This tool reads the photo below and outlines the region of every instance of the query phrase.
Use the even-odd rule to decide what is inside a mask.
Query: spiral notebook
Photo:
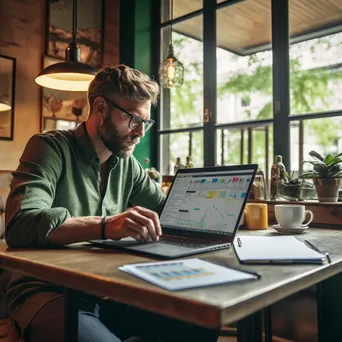
[[[304,242],[300,241],[293,236],[240,236],[235,239],[233,245],[238,258],[243,263],[256,264],[260,263],[287,264],[299,263],[304,264],[311,264],[309,263],[320,264],[326,260],[326,255],[310,248]]]

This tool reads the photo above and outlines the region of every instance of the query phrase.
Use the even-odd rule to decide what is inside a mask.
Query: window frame
[[[184,132],[190,134],[195,131],[203,130],[204,140],[204,157],[203,166],[217,166],[216,155],[216,147],[218,142],[216,136],[217,129],[231,129],[248,131],[248,163],[252,162],[251,158],[253,146],[251,138],[253,127],[264,127],[268,136],[268,126],[273,125],[273,155],[283,155],[283,161],[291,171],[291,149],[290,126],[293,121],[299,122],[299,158],[300,172],[302,171],[300,162],[303,158],[304,131],[303,127],[304,121],[313,119],[328,118],[342,115],[342,110],[337,110],[314,113],[291,115],[290,110],[290,43],[296,43],[310,39],[306,36],[289,38],[289,0],[270,0],[271,8],[272,56],[273,60],[272,69],[273,77],[272,81],[273,99],[273,117],[269,119],[216,124],[217,110],[217,101],[216,90],[217,86],[216,71],[216,37],[217,33],[216,20],[216,12],[221,8],[234,5],[245,0],[229,0],[219,3],[214,0],[203,0],[203,8],[174,19],[171,25],[202,15],[203,19],[203,73],[204,77],[203,92],[204,110],[203,117],[210,120],[204,120],[203,125],[174,129],[161,129],[160,122],[157,132],[158,155],[157,160],[158,169],[162,169],[160,155],[166,153],[160,149],[160,140],[162,135]],[[159,63],[154,67],[157,71],[160,62],[161,40],[161,30],[171,24],[171,20],[159,24],[159,40],[158,49]],[[265,145],[266,169],[265,174],[267,180],[269,173],[268,137]],[[161,122],[165,113],[165,103],[159,109],[158,116]],[[246,148],[242,139],[241,144],[241,150]],[[243,164],[243,153],[241,152],[240,159]],[[163,90],[164,94],[170,90]],[[278,82],[279,78],[283,81]],[[161,101],[165,102],[165,98]]]

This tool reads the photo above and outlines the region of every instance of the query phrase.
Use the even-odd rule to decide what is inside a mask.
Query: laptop
[[[240,165],[216,167],[196,168],[181,169],[177,171],[160,215],[160,221],[163,234],[157,242],[151,241],[138,242],[132,238],[126,238],[119,241],[109,240],[91,240],[90,242],[99,247],[105,247],[116,248],[170,259],[227,248],[231,246],[238,228],[257,169],[257,163],[247,165]]]

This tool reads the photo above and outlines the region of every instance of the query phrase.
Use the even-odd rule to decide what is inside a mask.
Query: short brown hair
[[[146,74],[122,64],[118,65],[112,66],[107,66],[99,70],[95,77],[91,82],[88,89],[88,100],[91,112],[93,108],[93,104],[96,97],[101,96],[118,95],[130,99],[145,101],[150,100],[153,105],[157,103],[159,92],[159,85]]]

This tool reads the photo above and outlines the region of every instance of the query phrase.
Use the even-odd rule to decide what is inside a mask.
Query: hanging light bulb
[[[74,91],[87,91],[89,84],[94,78],[98,70],[90,65],[80,62],[80,49],[76,42],[77,18],[77,0],[73,0],[73,26],[72,41],[66,49],[65,61],[51,65],[43,69],[35,79],[36,83],[43,87],[59,90]]]
[[[183,84],[184,76],[184,67],[182,63],[174,56],[174,51],[172,43],[172,30],[173,8],[173,0],[171,0],[171,11],[170,9],[171,17],[171,22],[169,34],[169,45],[168,54],[165,60],[160,64],[158,74],[159,72],[159,77],[161,85],[165,88],[179,87]]]
[[[171,60],[168,66],[167,72],[168,76],[169,79],[173,80],[175,78],[176,74],[177,67],[176,66],[174,62],[174,60]]]
[[[0,112],[7,111],[11,109],[11,106],[9,102],[8,96],[7,94],[3,94],[1,95],[0,96]]]

